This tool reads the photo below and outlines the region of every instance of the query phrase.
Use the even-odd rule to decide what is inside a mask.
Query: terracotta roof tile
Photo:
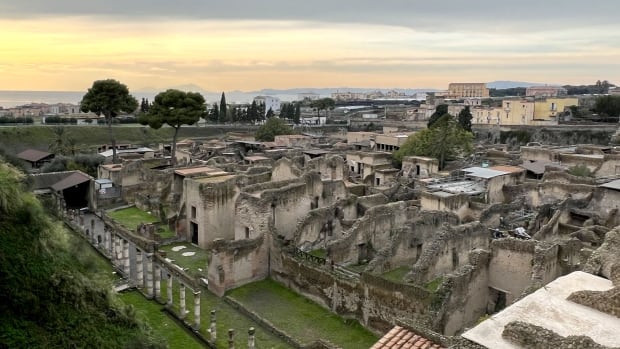
[[[440,349],[446,349],[437,344],[432,342],[432,341],[420,336],[409,330],[400,326],[395,326],[376,343],[370,349],[418,349],[416,348],[427,349],[435,348]]]

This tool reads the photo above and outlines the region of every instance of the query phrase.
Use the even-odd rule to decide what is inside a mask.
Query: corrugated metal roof
[[[78,185],[91,180],[91,177],[81,172],[77,171],[67,177],[51,186],[54,191],[59,191]]]
[[[54,154],[47,152],[41,151],[34,149],[29,149],[17,154],[18,159],[19,158],[30,162],[36,162],[44,159],[50,156],[53,156]]]
[[[619,180],[615,180],[601,185],[599,186],[601,187],[616,190],[620,191],[620,178]]]
[[[499,176],[508,174],[510,172],[488,169],[490,168],[474,167],[469,167],[471,168],[466,168],[462,170],[466,172],[468,176],[487,179],[492,178]]]
[[[154,150],[146,147],[140,147],[142,148],[122,149],[117,149],[116,153],[119,154],[135,153],[139,153],[154,152]],[[111,149],[100,153],[98,154],[105,157],[109,157],[113,156],[113,150]]]

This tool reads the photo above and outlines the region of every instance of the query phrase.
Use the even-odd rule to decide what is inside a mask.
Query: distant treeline
[[[15,123],[22,124],[29,123],[27,124],[32,124],[34,121],[32,117],[21,117],[5,116],[1,116],[0,119],[0,124],[11,124]]]
[[[606,80],[602,81],[599,80],[595,83],[591,85],[567,85],[561,86],[566,89],[568,95],[600,94],[607,94],[610,87],[615,87],[615,85],[611,83]],[[500,89],[490,88],[489,91],[490,97],[522,96],[525,96],[526,92],[526,87],[516,87],[514,88]]]
[[[44,118],[44,124],[70,124],[74,125],[78,123],[78,119],[76,118],[65,117],[55,116],[49,116]],[[133,117],[124,117],[120,118],[114,118],[112,121],[113,124],[133,124],[137,123],[137,118]],[[102,118],[96,120],[98,125],[106,125],[106,120]],[[83,122],[88,123],[93,123],[94,119],[82,119]]]

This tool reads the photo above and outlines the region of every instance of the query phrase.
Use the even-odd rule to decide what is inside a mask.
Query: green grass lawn
[[[162,312],[162,306],[152,301],[147,300],[138,291],[133,291],[120,294],[119,297],[124,303],[133,305],[139,319],[149,324],[157,336],[166,339],[170,348],[204,348],[191,334],[182,328],[172,319],[166,313]]]
[[[108,216],[117,221],[131,231],[135,231],[137,227],[140,223],[156,223],[160,221],[158,217],[157,217],[134,206],[132,207],[110,211],[107,212]],[[158,225],[158,235],[163,238],[175,237],[175,233],[169,229],[166,225]]]
[[[425,286],[426,289],[431,292],[436,292],[439,287],[443,281],[443,277],[439,277],[427,283]]]
[[[264,317],[277,327],[303,343],[308,344],[317,339],[325,339],[340,347],[354,349],[371,347],[379,338],[363,328],[357,321],[346,320],[288,289],[278,283],[271,280],[265,280],[243,286],[229,292],[229,296],[243,304],[248,308]]]
[[[325,249],[321,248],[322,249],[318,249],[310,251],[309,254],[314,256],[322,258],[326,258],[327,256],[327,252]]]
[[[166,257],[174,261],[174,263],[184,268],[189,268],[185,272],[194,277],[206,277],[207,273],[208,252],[190,243],[184,242],[180,242],[162,246],[159,249],[166,252]],[[183,254],[188,252],[195,252],[194,256],[183,256]],[[175,247],[180,247],[182,246],[186,247],[177,251],[174,251]]]
[[[211,338],[208,330],[210,323],[210,314],[211,310],[216,310],[217,326],[217,338],[216,343],[219,348],[228,348],[227,335],[229,329],[235,329],[235,348],[246,348],[248,336],[247,332],[250,327],[254,327],[256,331],[255,335],[257,348],[266,349],[281,349],[290,348],[292,347],[283,341],[240,313],[235,309],[218,297],[206,290],[202,290],[201,295],[201,326],[200,331],[207,339]],[[194,322],[193,306],[194,296],[190,289],[186,288],[186,310],[190,312],[186,316],[186,320],[190,323]],[[179,284],[173,279],[173,309],[175,313],[179,314],[179,299],[180,295]],[[160,301],[165,302],[167,299],[167,280],[162,280],[161,287],[161,296]],[[172,345],[171,348],[177,348]]]
[[[409,267],[403,266],[390,271],[383,274],[382,277],[389,280],[394,282],[401,283],[403,282],[403,277],[411,270]]]

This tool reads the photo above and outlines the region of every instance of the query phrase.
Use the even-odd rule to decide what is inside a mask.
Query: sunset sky
[[[620,85],[620,0],[593,0],[589,2],[566,0],[504,2],[484,0],[469,1],[455,0],[433,1],[397,0],[375,1],[265,1],[245,0],[207,1],[203,0],[151,1],[19,0],[0,3],[0,90],[85,90],[97,79],[115,78],[135,89],[159,89],[193,83],[207,90],[254,90],[264,88],[318,87],[447,88],[448,82],[484,82],[496,80],[514,80],[545,83],[580,84],[605,79]]]

